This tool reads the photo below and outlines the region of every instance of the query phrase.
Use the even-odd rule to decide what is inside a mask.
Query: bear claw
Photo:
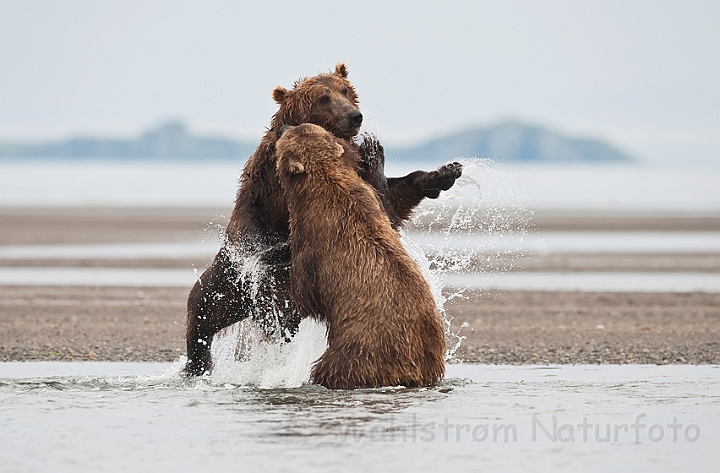
[[[462,175],[462,163],[454,162],[442,166],[436,170],[429,173],[428,179],[424,187],[424,193],[427,198],[437,198],[441,191],[449,190],[454,184],[456,180]]]

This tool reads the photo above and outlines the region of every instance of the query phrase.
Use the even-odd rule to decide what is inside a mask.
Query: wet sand
[[[670,294],[513,291],[466,292],[466,298],[451,300],[446,307],[453,320],[453,328],[466,337],[457,353],[458,359],[469,362],[509,364],[538,363],[720,363],[720,294],[708,293]],[[184,353],[185,303],[189,288],[52,287],[0,286],[0,361],[51,360],[174,361]],[[197,241],[217,235],[217,225],[225,223],[229,209],[0,209],[0,245],[11,245]],[[509,262],[528,271],[609,271],[720,272],[720,254],[647,254],[561,254],[531,255]],[[537,230],[694,231],[720,230],[720,215],[631,214],[600,212],[570,213],[537,212],[532,222]],[[76,259],[9,259],[0,261],[0,266],[29,267],[119,267],[160,268],[205,267],[208,259]]]
[[[52,360],[153,361],[175,361],[184,351],[185,302],[190,288],[49,287],[9,287],[0,287],[0,361]]]
[[[89,207],[87,208],[0,208],[0,245],[68,244],[161,242],[195,241],[205,238],[209,235],[217,235],[216,224],[225,225],[232,208],[224,209],[202,208],[189,209],[181,208],[121,208]]]
[[[700,293],[627,293],[590,292],[489,291],[484,293],[469,293],[467,299],[450,302],[446,307],[449,315],[454,316],[451,328],[466,337],[457,353],[458,359],[470,362],[497,364],[591,363],[720,364],[720,294]]]
[[[232,209],[230,205],[226,208],[118,208],[98,207],[76,208],[0,208],[0,245],[61,244],[186,241],[198,240],[217,233],[216,226],[226,224]],[[602,211],[547,211],[537,210],[529,216],[532,229],[539,231],[720,231],[720,214],[700,212],[649,212],[641,213]]]
[[[468,362],[507,364],[568,363],[667,363],[720,364],[720,294],[693,293],[679,294],[552,292],[514,291],[467,292],[466,298],[450,301],[446,307],[453,320],[452,329],[466,337],[457,353],[457,359]],[[9,287],[0,287],[0,361],[45,360],[175,361],[184,351],[185,302],[188,290],[183,288],[26,287]]]

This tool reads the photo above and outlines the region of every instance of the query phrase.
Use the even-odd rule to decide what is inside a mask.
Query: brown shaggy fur
[[[377,190],[386,213],[396,228],[410,217],[413,210],[424,197],[437,198],[441,190],[449,189],[462,172],[459,163],[448,164],[432,172],[417,171],[400,178],[385,178],[383,148],[374,137],[365,136],[360,146],[354,142],[362,121],[357,95],[347,78],[348,72],[344,64],[338,64],[333,72],[321,74],[296,82],[290,91],[278,86],[273,92],[273,98],[280,105],[269,128],[243,170],[233,212],[226,230],[227,242],[190,292],[187,305],[186,339],[188,361],[184,372],[189,375],[199,375],[212,370],[211,347],[214,333],[249,316],[261,324],[269,335],[288,336],[295,332],[301,316],[292,303],[278,313],[278,303],[289,299],[290,252],[287,243],[289,235],[289,218],[287,204],[276,173],[276,131],[284,125],[297,125],[301,123],[314,123],[329,131],[347,148],[356,152],[362,159],[358,166],[359,175]],[[266,267],[259,285],[254,285],[242,279],[237,258],[259,257]],[[274,313],[279,317],[279,334],[277,324],[266,315]],[[252,292],[259,286],[260,293]]]
[[[328,348],[313,368],[311,381],[332,389],[348,389],[403,385],[411,387],[434,385],[443,377],[445,344],[441,318],[428,285],[415,262],[407,255],[374,189],[357,175],[357,163],[361,160],[353,150],[346,150],[338,140],[318,125],[305,124],[287,128],[277,143],[278,171],[289,205],[292,262],[290,271],[292,294],[303,315],[325,320],[328,325]]]

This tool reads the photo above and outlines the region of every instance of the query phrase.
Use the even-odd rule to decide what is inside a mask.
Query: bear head
[[[273,99],[279,104],[280,108],[273,117],[270,129],[277,130],[284,125],[299,125],[303,123],[311,123],[321,127],[340,138],[348,139],[358,135],[363,119],[362,113],[358,109],[358,98],[355,90],[347,79],[348,73],[346,66],[339,62],[332,73],[324,73],[308,78],[304,78],[295,82],[291,90],[278,86],[273,90]]]
[[[326,172],[328,168],[342,167],[345,162],[342,158],[345,153],[345,149],[333,135],[320,126],[308,122],[297,126],[284,125],[277,132],[278,139],[276,143],[277,161],[277,171],[280,176],[288,176],[314,174],[320,172]]]

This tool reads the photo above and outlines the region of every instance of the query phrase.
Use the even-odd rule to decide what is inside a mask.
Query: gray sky
[[[543,124],[571,134],[587,134],[605,138],[646,160],[686,162],[720,161],[720,2],[609,1],[379,2],[305,1],[301,2],[19,1],[0,0],[0,140],[60,138],[78,134],[132,135],[172,117],[185,120],[195,132],[224,134],[246,139],[258,139],[276,108],[269,93],[276,84],[289,87],[296,78],[331,69],[337,61],[345,61],[359,93],[367,131],[375,131],[389,145],[411,144],[456,129],[512,118]]]

